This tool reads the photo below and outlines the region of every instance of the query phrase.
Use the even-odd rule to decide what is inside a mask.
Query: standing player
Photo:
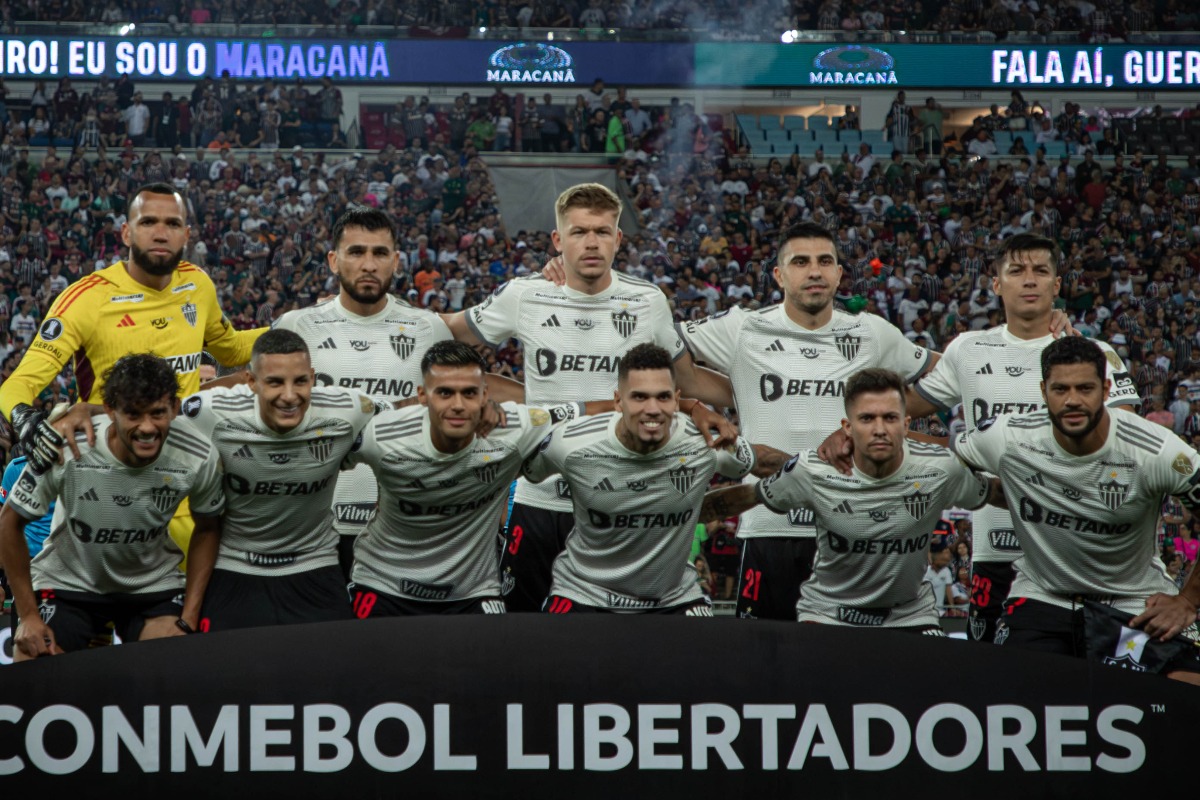
[[[362,434],[362,443],[347,457],[347,463],[361,464],[380,481],[379,511],[356,542],[352,592],[354,613],[360,618],[435,613],[504,613],[494,537],[510,484],[527,458],[547,435],[553,422],[575,418],[579,410],[573,406],[546,410],[510,404],[503,406],[506,422],[483,439],[476,434],[488,397],[486,366],[473,347],[453,340],[432,345],[420,361],[424,382],[418,389],[421,406],[383,413],[370,422]]]
[[[24,531],[29,557],[34,558],[41,550],[50,531],[56,502],[51,501],[44,515],[37,519],[25,521]],[[0,505],[4,504],[24,470],[28,462],[24,456],[17,456],[10,461],[3,471],[3,476],[0,480]],[[2,563],[0,561],[0,607],[11,597]],[[9,616],[14,639],[17,623],[16,614]]]
[[[802,450],[776,474],[760,482],[714,490],[705,497],[702,517],[738,515],[760,503],[781,513],[796,507],[814,508],[817,537],[817,558],[812,575],[804,584],[795,613],[801,622],[899,629],[940,636],[942,632],[931,593],[921,582],[927,566],[930,535],[942,509],[951,505],[972,508],[1000,499],[999,486],[966,468],[948,449],[935,445],[906,441],[905,384],[897,372],[868,368],[853,375],[846,384],[842,428],[855,444],[852,475],[845,477],[810,450]]]
[[[1007,323],[990,329],[959,334],[947,347],[942,359],[909,392],[908,405],[910,414],[918,419],[962,403],[968,431],[1000,413],[1023,413],[1039,410],[1044,402],[1039,383],[1041,354],[1054,338],[1048,331],[1060,285],[1058,246],[1053,240],[1031,234],[1019,234],[1008,239],[995,265],[991,288],[1003,301]],[[1012,564],[1021,554],[1008,510],[988,506],[973,516],[974,552],[969,629],[974,640],[990,642],[1014,577]],[[1137,389],[1119,356],[1106,344],[1099,344],[1108,363],[1106,376],[1110,386],[1108,406],[1138,405]]]
[[[103,395],[103,375],[123,355],[153,351],[162,354],[179,376],[179,393],[184,396],[198,391],[201,351],[208,350],[225,365],[241,365],[248,361],[253,342],[264,329],[237,332],[222,313],[212,281],[201,268],[181,260],[190,233],[186,199],[170,184],[155,183],[142,186],[130,199],[127,222],[121,228],[122,241],[130,250],[130,258],[87,276],[64,290],[52,305],[33,342],[13,374],[0,387],[0,411],[14,426],[36,473],[55,461],[64,441],[32,406],[38,395],[71,359],[82,402],[91,402]],[[170,534],[185,551],[190,530],[184,504]]]
[[[685,395],[715,404],[729,405],[728,385],[721,376],[696,368],[672,326],[672,315],[665,295],[655,285],[612,270],[612,262],[621,241],[619,197],[600,184],[581,184],[564,191],[556,201],[556,229],[550,238],[563,256],[567,284],[558,287],[538,274],[506,282],[482,305],[445,317],[457,340],[496,347],[515,336],[522,342],[526,367],[525,402],[535,406],[608,397],[614,389],[617,369],[626,352],[639,343],[654,343],[668,350],[675,362],[679,385]],[[573,524],[569,488],[565,479],[557,478],[535,487],[524,480],[518,482],[502,563],[502,576],[510,611],[538,611],[548,591],[551,566]]]
[[[1146,670],[1157,646],[1149,637],[1165,642],[1183,633],[1186,638],[1161,668],[1168,676],[1200,684],[1196,623],[1200,580],[1195,571],[1180,592],[1168,577],[1156,551],[1158,514],[1164,494],[1176,496],[1193,512],[1200,511],[1200,454],[1162,428],[1131,413],[1104,408],[1110,392],[1106,354],[1093,342],[1075,337],[1055,341],[1041,352],[1041,367],[1044,410],[985,419],[972,430],[957,437],[953,448],[968,464],[998,474],[1014,513],[1013,521],[1022,549],[1005,616],[997,626],[995,643],[1082,657],[1088,602],[1102,604],[1127,617],[1122,625],[1132,631],[1118,638],[1126,647],[1102,657],[1107,661],[1131,660],[1133,669]]]
[[[833,238],[825,228],[810,222],[785,229],[780,238],[774,276],[784,291],[783,303],[756,311],[735,309],[680,326],[681,335],[697,361],[730,376],[743,435],[752,441],[770,442],[790,453],[819,446],[831,426],[842,418],[846,379],[867,367],[888,368],[912,382],[937,355],[912,343],[884,319],[870,314],[851,315],[835,309],[832,302],[842,275]],[[801,584],[810,576],[816,545],[812,509],[797,507],[778,514],[769,507],[753,509],[741,518],[737,536],[744,540],[737,609],[742,618],[793,619]]]
[[[749,444],[739,436],[732,449],[709,448],[694,423],[677,412],[679,392],[675,386],[673,359],[668,351],[648,342],[627,350],[618,368],[617,411],[561,426],[549,435],[523,469],[535,483],[560,473],[568,485],[574,508],[574,529],[553,566],[553,579],[545,610],[551,613],[600,612],[646,612],[712,616],[710,601],[702,595],[688,557],[704,492],[715,472],[739,479],[752,470],[765,476],[781,466],[788,455],[772,448]]]
[[[328,264],[342,288],[335,300],[284,314],[274,328],[296,332],[308,345],[317,386],[337,386],[358,390],[387,405],[414,396],[421,382],[420,364],[426,349],[436,342],[454,339],[438,314],[411,306],[388,293],[400,262],[392,220],[379,209],[355,207],[343,214],[334,225]],[[338,553],[344,575],[348,580],[355,541],[375,512],[377,494],[375,481],[369,469],[363,466],[339,475],[333,499],[333,525],[339,536]]]
[[[215,631],[257,626],[350,619],[350,608],[338,559],[337,536],[333,528],[332,502],[340,463],[375,412],[375,404],[368,396],[347,389],[314,387],[314,374],[305,341],[289,330],[267,331],[254,345],[248,385],[202,392],[184,400],[183,411],[215,446],[224,469],[227,503],[220,530],[193,537],[188,572],[195,576],[195,592],[204,597],[200,630]]]
[[[183,555],[167,534],[167,526],[181,501],[190,496],[197,536],[216,535],[223,502],[217,453],[185,420],[175,419],[179,407],[176,369],[168,362],[148,354],[122,357],[104,377],[103,399],[107,418],[95,426],[96,444],[79,443],[80,457],[69,456],[40,476],[27,468],[17,482],[0,517],[0,552],[9,574],[20,622],[15,640],[17,660],[82,649],[93,639],[106,639],[110,623],[125,642],[176,635],[193,630],[199,605],[183,596],[185,579],[179,568]],[[40,518],[55,499],[57,504],[52,533],[31,565],[22,529],[28,520]]]

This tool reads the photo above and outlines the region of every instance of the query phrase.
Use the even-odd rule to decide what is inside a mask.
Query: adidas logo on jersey
[[[556,315],[551,315],[546,321],[542,323],[541,327],[561,327],[561,324],[558,319]]]
[[[779,339],[775,339],[765,350],[767,351],[780,352],[784,351],[784,347]]]
[[[118,323],[116,327],[120,328],[127,327],[131,327],[136,325],[135,321],[132,318],[129,314],[125,314],[122,318]]]
[[[994,374],[992,366],[989,362],[981,368],[975,371],[975,374],[982,375],[989,375]]]
[[[1026,478],[1024,482],[1034,485],[1041,486],[1046,486],[1043,476],[1040,472],[1036,472]]]
[[[91,501],[99,501],[98,494],[94,488],[91,488],[79,496],[78,500]]]
[[[317,346],[317,349],[337,349],[337,345],[332,337],[330,337]]]
[[[616,489],[606,476],[592,488],[598,491],[613,491]]]
[[[238,458],[253,458],[253,456],[248,444],[244,445],[233,453],[233,457]]]
[[[833,509],[834,512],[839,513],[853,513],[852,508],[848,501],[844,501]]]

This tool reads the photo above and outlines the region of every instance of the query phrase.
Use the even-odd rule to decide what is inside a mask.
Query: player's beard
[[[160,277],[171,275],[176,269],[181,261],[183,250],[181,249],[164,256],[151,255],[136,244],[131,244],[131,259],[132,263],[147,274]]]
[[[372,305],[378,302],[386,296],[387,292],[387,287],[382,280],[380,281],[377,289],[371,290],[366,290],[358,288],[343,275],[339,273],[338,277],[339,283],[343,291],[354,301],[366,305]]]
[[[1092,432],[1100,423],[1102,415],[1098,412],[1094,412],[1083,409],[1072,409],[1069,413],[1086,413],[1088,416],[1088,422],[1084,427],[1076,431],[1072,431],[1067,429],[1060,420],[1061,415],[1068,413],[1067,409],[1057,414],[1052,413],[1048,414],[1054,427],[1065,436],[1071,439],[1082,440]]]

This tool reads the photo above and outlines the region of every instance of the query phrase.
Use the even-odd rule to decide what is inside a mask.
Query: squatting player
[[[612,262],[621,241],[619,197],[600,184],[581,184],[564,191],[555,202],[556,229],[550,238],[563,257],[567,284],[559,287],[537,274],[504,283],[483,305],[445,317],[457,340],[496,347],[514,336],[523,342],[526,366],[525,401],[532,405],[551,405],[566,401],[583,401],[611,396],[620,359],[638,343],[654,343],[668,350],[675,362],[679,386],[686,396],[715,404],[729,404],[729,389],[724,377],[696,368],[673,327],[671,310],[663,292],[656,285],[612,270]],[[502,560],[502,578],[510,611],[538,611],[548,591],[551,564],[574,524],[567,480],[557,477],[537,487],[519,480]],[[725,435],[732,437],[732,427],[724,426]]]
[[[574,508],[574,528],[561,555],[554,561],[552,588],[543,608],[550,613],[601,612],[646,612],[712,616],[710,601],[701,594],[688,557],[704,492],[715,472],[737,479],[754,470],[764,476],[778,469],[788,457],[784,452],[738,439],[732,448],[709,448],[694,423],[679,412],[672,354],[657,345],[645,342],[627,351],[620,362],[615,400],[617,411],[558,426],[524,466],[524,473],[536,483],[558,474],[568,483]]]
[[[127,219],[121,229],[122,241],[130,250],[130,258],[91,274],[68,287],[56,298],[31,345],[10,378],[0,386],[0,411],[14,425],[26,450],[38,469],[57,458],[63,438],[46,426],[41,426],[46,444],[34,446],[42,415],[32,407],[38,395],[72,360],[81,400],[95,404],[102,395],[104,374],[124,354],[153,352],[162,354],[179,376],[180,397],[198,391],[201,351],[208,350],[223,364],[233,366],[247,363],[254,340],[266,329],[237,332],[222,314],[213,283],[201,268],[181,260],[189,235],[187,203],[171,184],[152,183],[139,188],[130,200]],[[171,528],[172,536],[185,551],[189,529],[185,504]]]
[[[27,468],[17,482],[0,516],[0,553],[7,568],[20,621],[15,641],[16,660],[83,649],[93,640],[107,641],[110,623],[126,642],[181,634],[194,629],[198,603],[184,604],[185,579],[179,568],[183,554],[167,534],[169,522],[184,497],[190,497],[197,535],[215,534],[224,502],[217,452],[186,420],[178,418],[178,380],[173,364],[151,355],[124,356],[104,376],[103,398],[106,416],[97,422],[95,445],[78,442],[79,457],[69,455],[40,476]],[[28,520],[42,517],[51,501],[57,501],[52,532],[31,565],[22,529]]]
[[[509,403],[504,404],[505,424],[483,438],[476,434],[488,400],[487,366],[472,347],[457,340],[432,344],[420,361],[424,381],[418,390],[421,406],[383,412],[369,423],[345,463],[367,465],[367,479],[379,481],[379,511],[356,542],[351,591],[355,615],[360,618],[437,613],[503,613],[495,535],[511,482],[556,422],[574,419],[582,409],[568,405],[545,410]]]
[[[735,516],[760,503],[782,512],[797,507],[813,508],[817,534],[817,555],[812,575],[804,584],[795,613],[801,622],[898,629],[943,636],[933,597],[922,581],[928,562],[930,533],[944,507],[976,508],[1001,499],[998,483],[971,471],[942,446],[906,440],[905,384],[900,375],[889,370],[867,369],[856,373],[846,382],[842,428],[854,443],[852,474],[848,477],[820,459],[814,450],[802,450],[777,473],[757,483],[718,489],[706,495],[701,514],[703,518]]]
[[[223,465],[227,502],[221,529],[192,537],[188,571],[195,576],[195,594],[204,596],[200,630],[209,631],[351,618],[344,578],[338,563],[337,536],[333,528],[332,501],[340,463],[375,412],[375,401],[362,393],[335,387],[314,387],[314,374],[304,340],[289,330],[269,330],[254,345],[248,385],[204,391],[184,399],[182,412],[215,446]]]
[[[1084,606],[1091,600],[1133,617],[1124,624],[1165,642],[1183,633],[1183,640],[1162,668],[1171,677],[1200,684],[1196,623],[1200,578],[1195,570],[1181,591],[1176,590],[1156,552],[1157,523],[1163,494],[1177,496],[1190,509],[1200,512],[1200,454],[1163,428],[1132,413],[1104,407],[1110,392],[1106,355],[1095,343],[1075,337],[1055,341],[1041,352],[1041,372],[1045,410],[989,418],[955,439],[954,449],[968,464],[1000,476],[1022,549],[1004,617],[997,626],[996,644],[1076,656],[1085,655]],[[1152,643],[1130,640],[1134,647],[1108,657],[1132,657],[1136,663]]]
[[[907,397],[910,415],[920,418],[962,403],[968,429],[974,429],[981,421],[1003,413],[1022,413],[1042,408],[1043,400],[1039,385],[1041,352],[1055,339],[1049,332],[1060,285],[1058,245],[1052,240],[1033,234],[1019,234],[1006,240],[1001,254],[994,264],[992,286],[1003,302],[1007,323],[989,329],[960,334],[949,345],[932,370],[911,387]],[[1014,576],[1013,563],[1021,554],[1008,509],[988,506],[973,514],[974,548],[970,625],[972,640],[991,643]],[[1137,405],[1140,401],[1134,384],[1117,354],[1107,344],[1099,343],[1107,361],[1107,375],[1110,385],[1108,406]]]

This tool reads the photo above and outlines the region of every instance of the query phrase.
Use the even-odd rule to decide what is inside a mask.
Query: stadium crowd
[[[518,104],[499,87],[490,96],[463,95],[440,107],[410,96],[389,117],[395,134],[381,150],[347,156],[325,151],[343,147],[341,93],[328,81],[319,89],[204,81],[177,103],[168,93],[150,109],[130,79],[124,78],[80,92],[64,79],[52,93],[39,83],[26,112],[0,112],[8,121],[0,147],[0,378],[7,378],[33,338],[52,300],[72,282],[126,256],[119,234],[129,193],[146,182],[169,181],[188,197],[194,224],[184,258],[209,270],[226,314],[239,330],[257,327],[337,293],[325,263],[333,220],[354,204],[382,208],[397,222],[402,268],[392,289],[415,306],[453,312],[478,304],[504,281],[537,269],[552,252],[548,231],[510,231],[504,225],[482,153],[496,149],[608,153],[638,218],[639,232],[624,239],[615,268],[659,285],[668,296],[677,322],[697,319],[737,305],[755,308],[779,302],[782,293],[770,276],[776,233],[797,221],[812,220],[832,231],[845,271],[836,299],[845,309],[880,315],[914,342],[941,351],[960,332],[993,326],[1004,319],[987,271],[1004,239],[1021,231],[1046,235],[1060,242],[1064,259],[1060,303],[1080,332],[1114,345],[1143,397],[1143,413],[1200,447],[1200,171],[1194,154],[1181,161],[1106,148],[1113,120],[1068,103],[1062,114],[1042,117],[1015,92],[1010,107],[981,116],[960,139],[969,145],[934,154],[844,154],[839,158],[755,159],[721,119],[697,114],[686,102],[651,108],[598,80],[571,104],[522,98],[520,119],[509,116]],[[1099,143],[1057,160],[1036,152],[1007,159],[979,145],[1020,119],[1078,143]],[[1180,554],[1183,574],[1196,557],[1196,521],[1169,503],[1164,513],[1165,559]],[[522,351],[511,341],[487,357],[494,373],[523,378]],[[729,525],[712,532],[703,551],[736,568],[737,545]],[[43,406],[75,397],[69,372],[45,390]],[[915,119],[931,110],[925,105],[900,108]],[[951,575],[970,557],[955,551]],[[728,597],[728,579],[715,593]]]

